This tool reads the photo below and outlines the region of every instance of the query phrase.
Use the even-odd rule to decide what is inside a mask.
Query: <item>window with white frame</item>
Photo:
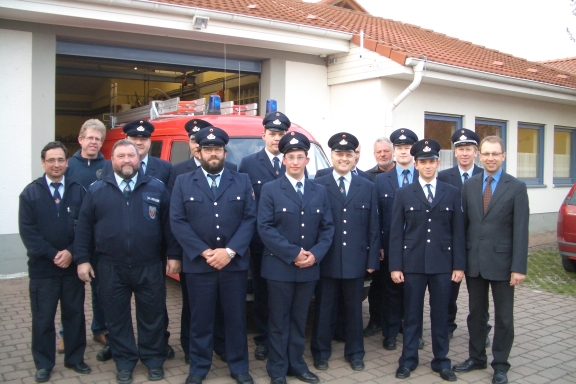
[[[560,185],[564,184],[571,185],[575,182],[575,156],[574,152],[575,148],[576,132],[575,128],[561,127],[556,126],[554,130],[554,150],[553,173],[553,181],[555,185]]]
[[[520,123],[518,126],[518,142],[517,165],[517,177],[530,185],[543,185],[543,162],[544,140],[544,126],[542,125]]]
[[[452,146],[451,135],[458,129],[462,129],[462,116],[445,115],[435,114],[425,114],[424,137],[433,139],[439,142],[441,147],[440,156],[440,166],[438,170],[439,171],[453,167],[455,164],[454,152]]]

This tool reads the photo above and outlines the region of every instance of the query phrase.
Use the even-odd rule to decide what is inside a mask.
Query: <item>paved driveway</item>
[[[511,358],[512,369],[509,373],[509,381],[519,383],[576,383],[576,299],[537,291],[521,286],[517,291],[515,312],[516,336]],[[28,278],[0,280],[0,382],[13,383],[32,383],[35,370],[30,351],[30,333],[31,323],[28,292]],[[329,370],[318,372],[313,368],[310,354],[306,349],[306,358],[313,372],[317,372],[323,383],[382,383],[386,382],[421,383],[431,383],[444,382],[429,368],[432,357],[429,318],[426,312],[424,326],[425,349],[420,353],[421,364],[408,380],[398,380],[394,376],[401,347],[401,336],[398,351],[387,351],[382,348],[382,337],[377,335],[365,339],[366,369],[360,372],[353,372],[343,358],[343,343],[335,342]],[[115,367],[112,361],[101,363],[96,360],[96,355],[101,346],[88,337],[85,362],[93,368],[91,375],[81,375],[63,367],[63,357],[58,354],[57,363],[52,373],[52,383],[115,383]],[[170,344],[176,349],[176,358],[165,363],[165,383],[184,383],[188,372],[179,343],[180,291],[178,283],[168,278],[167,283],[171,338]],[[467,299],[465,284],[462,285],[459,301],[458,328],[455,332],[449,355],[453,362],[460,362],[467,358],[467,343],[468,339],[466,327]],[[234,383],[225,364],[215,357],[210,373],[204,382],[208,384]],[[250,372],[257,383],[269,383],[264,362],[253,359],[254,345],[250,337]],[[485,370],[458,375],[458,381],[466,383],[491,383],[492,369]],[[134,384],[147,381],[147,369],[139,364],[134,372]],[[89,298],[86,303],[87,330],[91,320],[91,308]],[[364,302],[365,323],[367,321],[368,305]],[[88,284],[86,298],[91,297]],[[288,379],[293,383],[299,383],[295,378]]]

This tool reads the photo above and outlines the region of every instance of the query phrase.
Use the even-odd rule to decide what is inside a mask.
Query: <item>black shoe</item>
[[[419,338],[418,341],[418,349],[423,349],[425,344],[424,340],[422,339],[424,338]]]
[[[201,384],[204,378],[204,377],[196,375],[190,374],[187,378],[185,382],[185,384]]]
[[[164,372],[162,367],[158,368],[150,368],[149,370],[148,379],[151,381],[158,381],[163,379],[164,377]]]
[[[369,322],[365,329],[363,331],[364,337],[368,337],[372,336],[381,331],[381,327],[375,323],[373,323]]]
[[[399,366],[397,370],[396,371],[395,377],[401,379],[405,379],[409,377],[412,370],[405,366]]]
[[[102,361],[103,362],[112,359],[112,354],[111,349],[109,345],[108,345],[104,347],[98,352],[98,353],[96,357],[98,361]]]
[[[184,358],[185,363],[188,365],[192,364],[191,363],[191,359],[190,356],[186,354]]]
[[[271,384],[287,384],[286,378],[284,377],[280,377],[278,378],[271,378],[270,383]]]
[[[455,372],[463,372],[461,373],[469,372],[473,370],[475,370],[486,369],[487,367],[486,363],[482,364],[480,363],[476,363],[471,359],[470,358],[468,359],[462,363],[453,366],[452,370]]]
[[[73,364],[64,364],[66,368],[72,369],[76,372],[82,374],[89,374],[91,371],[90,367],[86,364],[83,362],[79,363]]]
[[[364,369],[365,367],[364,363],[362,359],[354,359],[350,361],[350,365],[353,371],[360,371]]]
[[[263,360],[267,359],[268,355],[268,349],[266,345],[258,345],[255,350],[254,355],[257,360]]]
[[[490,346],[491,342],[489,336],[486,336],[485,344],[485,348],[488,348]]]
[[[220,359],[221,361],[226,362],[227,362],[226,353],[224,352],[220,353],[214,352]]]
[[[175,353],[173,348],[169,345],[167,343],[166,348],[166,359],[173,359],[175,357]]]
[[[383,341],[383,348],[387,350],[396,350],[396,337],[385,337]]]
[[[319,378],[314,374],[308,371],[309,372],[305,372],[298,374],[295,375],[298,380],[308,383],[317,383],[319,382]]]
[[[46,382],[50,380],[51,375],[51,371],[47,369],[38,369],[36,372],[35,377],[35,381],[40,383],[41,382]]]
[[[242,373],[244,374],[240,374],[234,375],[236,374],[231,374],[231,377],[235,379],[237,384],[252,384],[254,383],[253,379],[250,375],[249,373]]]
[[[439,370],[440,376],[441,378],[446,381],[457,381],[457,378],[453,371],[448,368],[445,368],[440,371]]]
[[[327,360],[323,359],[314,359],[314,363],[313,364],[316,369],[321,370],[327,370],[329,366]]]
[[[132,375],[132,371],[128,370],[119,370],[117,374],[116,379],[119,384],[127,384],[131,383],[133,379]]]
[[[508,382],[507,376],[506,372],[497,370],[494,373],[492,381],[493,384],[507,384]]]

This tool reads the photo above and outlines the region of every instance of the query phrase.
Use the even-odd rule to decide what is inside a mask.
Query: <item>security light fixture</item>
[[[199,30],[206,29],[208,25],[209,17],[203,16],[194,16],[193,21],[192,19],[193,28],[197,30]]]

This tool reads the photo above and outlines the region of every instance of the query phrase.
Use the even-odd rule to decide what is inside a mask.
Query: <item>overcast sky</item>
[[[451,0],[356,0],[373,15],[417,25],[480,45],[534,61],[541,61],[576,56],[576,44],[570,41],[565,28],[569,27],[576,39],[576,16],[571,15],[570,0],[483,0],[479,1]]]

